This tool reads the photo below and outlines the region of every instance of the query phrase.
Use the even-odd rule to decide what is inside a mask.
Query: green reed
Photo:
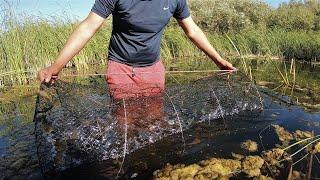
[[[34,78],[37,71],[42,68],[47,66],[54,61],[70,34],[78,24],[66,19],[56,18],[52,20],[38,18],[37,20],[27,20],[32,18],[26,17],[24,22],[19,22],[13,13],[9,13],[3,21],[6,30],[0,30],[0,85],[27,84],[31,83]],[[294,59],[312,61],[317,61],[320,57],[320,33],[317,31],[311,31],[275,29],[267,29],[263,26],[259,27],[249,27],[236,31],[230,31],[222,33],[209,26],[203,24],[201,14],[199,14],[198,20],[199,24],[205,32],[209,40],[222,56],[226,58],[233,59],[236,66],[244,69],[245,72],[250,73],[253,68],[246,62],[249,57],[263,57],[267,59],[273,57],[278,57],[288,59]],[[169,69],[192,70],[201,69],[205,70],[214,68],[211,62],[205,59],[205,55],[194,46],[188,39],[175,21],[171,21],[168,27],[165,31],[162,46],[161,55],[167,68]],[[78,72],[84,72],[89,71],[92,65],[105,65],[107,60],[107,51],[108,43],[111,33],[111,21],[108,20],[105,24],[89,43],[67,66],[72,67]],[[286,72],[279,71],[279,76],[285,77]],[[236,60],[241,57],[241,64]]]

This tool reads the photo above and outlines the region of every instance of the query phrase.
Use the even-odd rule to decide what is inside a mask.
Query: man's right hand
[[[74,31],[69,37],[64,47],[60,52],[58,57],[56,59],[55,63],[49,67],[43,69],[38,72],[38,79],[39,79],[41,83],[53,83],[57,80],[57,76],[59,73],[68,62],[77,54],[81,51],[81,50],[86,44],[93,36],[99,28],[103,25],[105,18],[104,18],[93,12],[90,12],[87,18],[80,23],[75,29]]]
[[[38,72],[38,76],[37,76],[39,81],[42,83],[49,83],[53,84],[58,78],[58,72],[54,71],[52,66],[49,66],[49,67],[42,69]]]

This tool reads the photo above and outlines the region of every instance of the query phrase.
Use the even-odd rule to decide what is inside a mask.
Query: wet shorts
[[[110,93],[115,99],[145,97],[155,96],[160,94],[164,91],[165,85],[165,69],[161,61],[157,61],[154,65],[146,67],[134,67],[124,64],[109,60],[106,74],[106,78],[109,88]]]

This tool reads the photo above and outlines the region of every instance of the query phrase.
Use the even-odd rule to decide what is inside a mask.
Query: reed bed
[[[206,33],[209,40],[220,53],[226,58],[237,57],[242,59],[242,64],[234,63],[239,67],[244,68],[246,73],[250,73],[253,68],[246,61],[247,57],[276,57],[288,59],[293,59],[319,62],[320,54],[320,32],[315,29],[288,29],[287,26],[279,26],[275,23],[270,25],[271,21],[268,14],[277,13],[281,8],[273,10],[264,3],[251,0],[243,0],[239,1],[231,0],[221,3],[215,0],[208,0],[201,2],[190,0],[190,6],[195,18],[194,18]],[[2,28],[0,28],[0,85],[26,84],[30,84],[34,78],[37,71],[42,68],[48,66],[56,57],[59,51],[63,46],[68,36],[77,25],[70,20],[63,20],[59,18],[44,19],[38,18],[35,21],[33,17],[25,17],[23,22],[19,22],[13,12],[8,12],[2,22]],[[197,49],[187,38],[174,20],[169,25],[164,34],[162,45],[161,55],[167,68],[177,68],[185,70],[208,69],[213,68],[210,61],[204,61],[204,54]],[[107,21],[103,27],[95,36],[91,41],[67,66],[72,67],[79,72],[85,72],[90,69],[93,65],[105,65],[107,60],[107,51],[108,43],[111,33],[111,21]],[[296,6],[310,7],[309,5],[301,4]],[[235,15],[241,13],[242,19]],[[234,24],[239,21],[245,24]],[[216,10],[210,10],[214,5]]]

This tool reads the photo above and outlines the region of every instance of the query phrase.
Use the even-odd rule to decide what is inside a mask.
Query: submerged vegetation
[[[273,8],[261,1],[249,0],[230,0],[226,1],[208,0],[200,1],[188,0],[195,20],[207,34],[210,41],[223,56],[231,59],[240,57],[244,61],[241,65],[249,75],[252,68],[247,61],[247,57],[281,58],[302,60],[310,62],[317,62],[320,57],[320,8],[318,3],[311,1],[292,1],[277,8]],[[70,34],[77,24],[70,21],[59,19],[42,19],[30,17],[25,17],[26,20],[22,22],[18,21],[14,12],[7,8],[5,17],[2,21],[0,33],[0,85],[29,84],[35,76],[36,71],[50,64],[55,58]],[[200,61],[194,60],[204,56],[186,37],[173,19],[165,32],[162,44],[162,56],[168,69],[178,67],[184,69],[207,65],[199,65]],[[84,49],[68,66],[73,67],[79,72],[88,70],[93,65],[105,65],[107,54],[106,50],[111,31],[111,24],[108,20],[104,26]],[[183,62],[178,60],[183,58],[188,60]]]
[[[320,141],[319,136],[315,136],[312,132],[298,130],[293,133],[289,132],[279,125],[272,125],[272,128],[282,145],[273,149],[261,151],[261,155],[243,155],[232,153],[233,159],[224,159],[214,158],[202,161],[197,164],[188,165],[180,164],[173,166],[169,164],[163,169],[154,172],[154,179],[164,180],[177,179],[195,179],[199,180],[204,179],[215,179],[244,178],[244,177],[256,179],[309,179],[312,177],[313,159],[318,159],[317,155],[320,153]],[[305,168],[304,172],[299,171],[296,167],[300,162]],[[243,143],[256,145],[258,144],[253,141],[249,140]]]

